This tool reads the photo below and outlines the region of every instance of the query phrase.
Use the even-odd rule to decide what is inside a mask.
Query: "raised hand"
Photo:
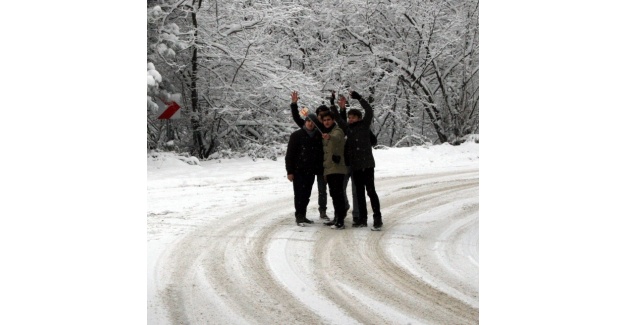
[[[299,98],[298,96],[298,92],[297,91],[293,91],[291,94],[291,97],[292,103],[297,103]]]
[[[344,95],[339,95],[339,99],[338,104],[339,106],[343,111],[346,107],[347,100]]]

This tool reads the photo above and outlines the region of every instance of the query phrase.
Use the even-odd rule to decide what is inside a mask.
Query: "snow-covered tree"
[[[183,92],[186,122],[191,129],[192,135],[181,131],[181,137],[193,138],[193,151],[201,157],[207,157],[219,146],[236,150],[281,145],[292,130],[290,115],[282,113],[288,108],[288,99],[292,90],[298,89],[311,94],[316,87],[316,81],[302,73],[291,70],[284,65],[280,55],[287,47],[278,45],[284,39],[275,33],[292,18],[292,13],[300,10],[297,5],[273,6],[269,3],[242,1],[226,3],[203,3],[199,1],[172,1],[157,7],[167,8],[164,15],[157,15],[155,39],[151,46],[154,52],[174,75],[175,84]],[[174,58],[168,57],[172,46],[177,51]],[[152,7],[151,12],[160,12]]]
[[[250,152],[258,156],[275,156],[280,151],[294,127],[288,109],[291,90],[298,90],[302,97],[300,104],[314,108],[324,102],[332,89],[345,95],[349,89],[357,90],[369,99],[375,110],[374,131],[384,145],[404,145],[436,141],[458,143],[465,134],[477,132],[479,125],[479,98],[478,94],[479,54],[478,8],[476,0],[436,2],[424,1],[371,1],[301,0],[297,1],[275,0],[221,2],[204,0],[148,0],[148,106],[158,96],[167,96],[172,93],[182,93],[183,118],[175,123],[176,137],[181,149],[203,158],[223,152]]]
[[[405,135],[397,126],[405,127],[406,122],[417,122],[422,114],[427,115],[430,125],[434,130],[439,141],[444,142],[453,141],[465,134],[473,132],[477,129],[477,102],[478,48],[477,1],[434,2],[424,1],[403,1],[396,3],[385,1],[364,1],[357,4],[357,9],[343,11],[339,19],[343,28],[338,28],[344,39],[350,70],[348,78],[352,81],[352,87],[369,90],[379,110],[378,119],[382,118],[386,127],[382,133],[390,133],[391,140],[401,138]],[[400,137],[393,134],[398,132]]]

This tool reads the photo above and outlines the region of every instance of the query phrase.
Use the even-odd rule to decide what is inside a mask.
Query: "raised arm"
[[[340,118],[344,120],[343,121],[347,122],[347,118],[346,107],[347,102],[346,98],[342,95],[339,95],[339,98],[338,105],[341,113],[335,114],[336,119]],[[332,94],[330,98],[331,108],[332,111],[332,106],[335,106],[335,91],[332,91]],[[333,112],[335,112],[334,109]]]
[[[340,128],[341,128],[345,134],[347,134],[348,126],[348,124],[339,113],[336,106],[332,105],[330,108],[331,111],[334,116],[336,124],[337,123],[339,127]]]
[[[304,125],[305,121],[301,117],[299,114],[298,103],[297,105],[298,99],[298,93],[297,91],[293,91],[291,95],[291,104],[290,104],[292,116],[294,121],[300,128]]]
[[[367,126],[369,128],[371,124],[373,119],[373,110],[368,101],[363,98],[362,97],[362,96],[355,91],[351,91],[350,96],[354,99],[358,100],[361,105],[364,109],[365,111],[365,115],[363,119],[363,124]]]
[[[339,99],[340,117],[341,118],[345,121],[347,122],[347,113],[346,106],[347,102],[346,98],[342,95],[340,95]]]

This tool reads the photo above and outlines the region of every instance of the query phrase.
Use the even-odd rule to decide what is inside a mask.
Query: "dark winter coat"
[[[377,141],[378,141],[376,136],[370,129],[369,133],[370,141],[372,147],[374,147],[377,145]],[[347,117],[347,111],[345,108],[344,110],[340,110],[339,116],[340,114],[341,119],[347,123],[348,118]],[[336,107],[331,107],[331,108],[336,115]],[[348,129],[343,131],[347,134]]]
[[[305,129],[301,128],[291,134],[289,141],[285,158],[285,163],[287,174],[300,173],[309,173],[318,174],[323,171],[323,162],[324,154],[321,135],[319,131],[315,129],[312,138]]]
[[[373,118],[373,110],[369,103],[364,99],[360,99],[359,102],[365,111],[364,117],[360,121],[349,124],[341,119],[337,120],[342,129],[346,130],[347,140],[345,146],[345,151],[346,161],[353,170],[361,170],[367,168],[375,168],[375,161],[373,156],[370,129]],[[337,114],[335,106],[331,109]]]

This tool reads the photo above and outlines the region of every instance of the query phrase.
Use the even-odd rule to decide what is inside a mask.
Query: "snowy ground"
[[[457,147],[446,145],[376,150],[376,186],[381,202],[384,224],[383,232],[373,232],[366,228],[351,228],[351,214],[346,221],[348,228],[343,231],[332,230],[320,224],[317,212],[317,191],[315,186],[308,211],[315,224],[304,228],[294,225],[292,184],[286,179],[283,156],[276,161],[243,158],[224,161],[209,161],[194,165],[166,154],[148,155],[147,207],[148,257],[148,324],[203,324],[207,323],[236,324],[477,324],[479,313],[478,271],[479,267],[478,229],[479,225],[479,144],[467,143]]]

